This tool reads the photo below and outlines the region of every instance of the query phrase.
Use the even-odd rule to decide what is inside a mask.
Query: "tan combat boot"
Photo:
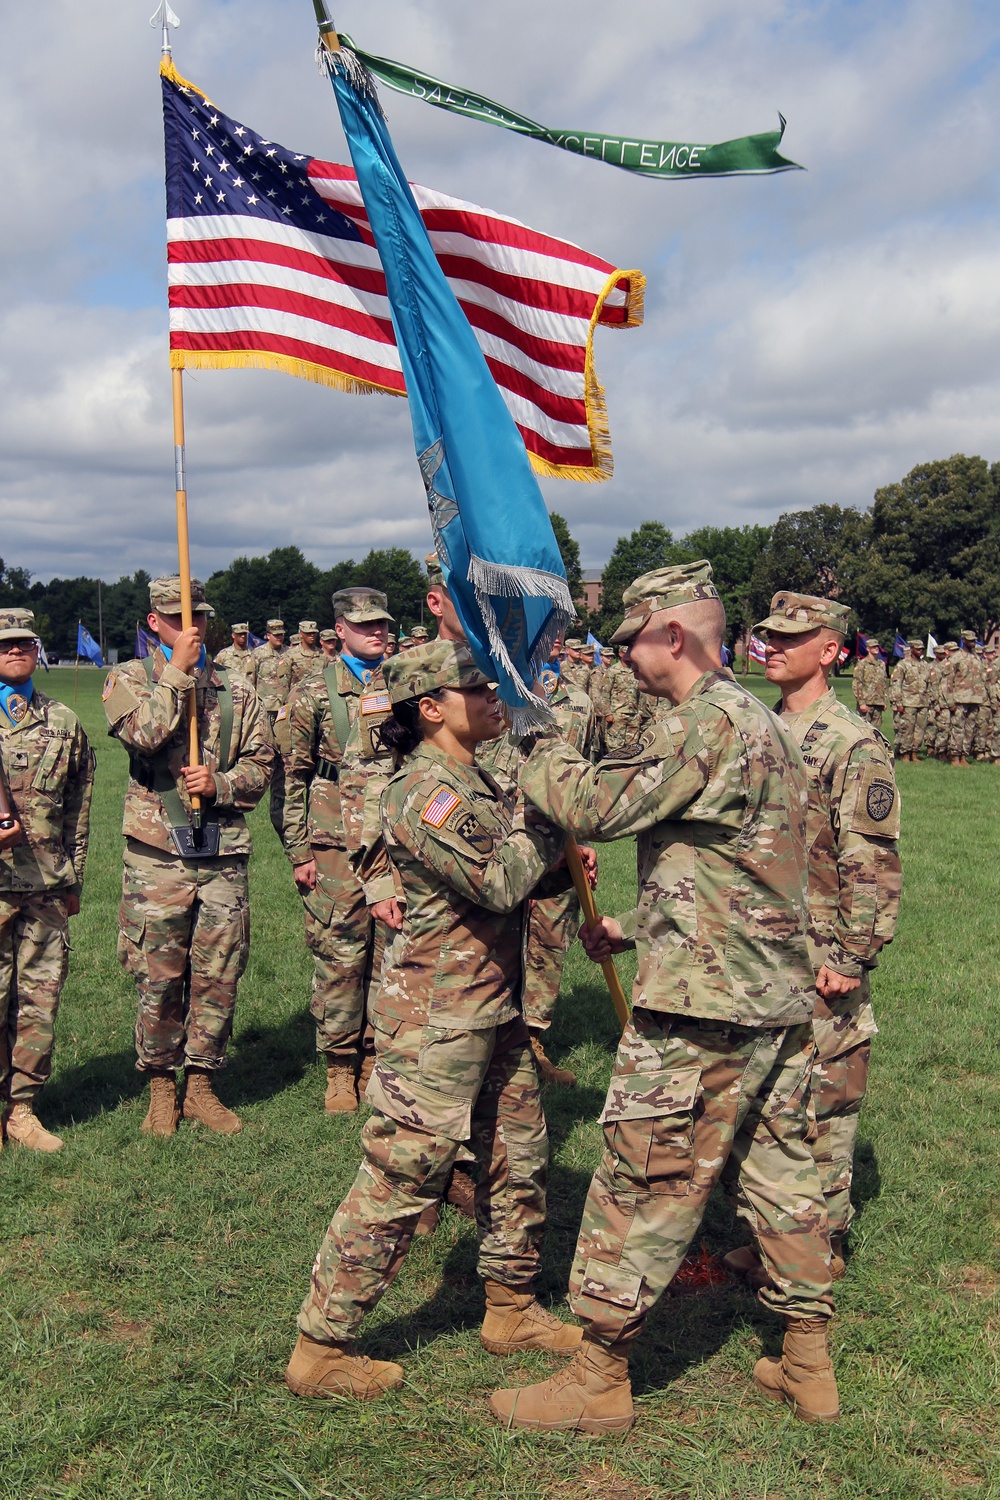
[[[830,1271],[831,1281],[836,1282],[844,1277],[846,1269],[846,1264],[843,1253],[842,1236],[831,1234],[831,1258]]]
[[[545,1055],[540,1036],[535,1032],[530,1032],[530,1044],[542,1082],[558,1086],[567,1087],[576,1086],[576,1075],[568,1069],[558,1067]]]
[[[149,1074],[150,1084],[150,1101],[147,1114],[141,1125],[141,1131],[163,1137],[170,1137],[175,1134],[180,1116],[177,1100],[175,1076],[173,1071],[151,1070]]]
[[[444,1200],[456,1209],[460,1214],[474,1222],[476,1218],[475,1205],[475,1195],[476,1183],[469,1171],[463,1165],[457,1164],[452,1170]]]
[[[328,1053],[327,1074],[327,1082],[324,1103],[325,1113],[330,1114],[348,1112],[356,1112],[358,1108],[358,1098],[355,1086],[355,1074],[356,1062],[354,1057],[344,1057]]]
[[[486,1280],[486,1312],[480,1335],[481,1344],[491,1353],[505,1355],[528,1349],[543,1349],[562,1354],[572,1354],[580,1347],[583,1335],[580,1326],[564,1323],[538,1302],[529,1288],[516,1289]]]
[[[8,1139],[15,1140],[30,1150],[45,1153],[55,1153],[64,1149],[64,1142],[61,1138],[45,1129],[34,1113],[31,1105],[27,1103],[19,1103],[14,1105],[7,1119],[6,1126]]]
[[[242,1123],[238,1116],[223,1105],[214,1094],[210,1072],[199,1069],[187,1069],[186,1082],[182,1114],[185,1119],[199,1122],[215,1133],[234,1134],[242,1130]]]
[[[753,1374],[756,1388],[771,1399],[788,1403],[796,1417],[806,1422],[832,1423],[839,1420],[839,1395],[828,1347],[828,1319],[787,1319],[782,1358],[766,1357],[756,1363]]]
[[[362,1053],[357,1085],[358,1099],[363,1099],[375,1065],[376,1055],[374,1051],[363,1051]]]
[[[596,1434],[629,1430],[634,1421],[627,1355],[619,1346],[607,1346],[585,1338],[570,1364],[551,1379],[541,1383],[495,1392],[490,1399],[491,1411],[508,1428],[523,1428],[543,1431],[564,1429]]]
[[[373,1360],[355,1353],[349,1346],[321,1343],[300,1333],[285,1373],[286,1385],[297,1395],[311,1397],[352,1397],[365,1400],[379,1397],[403,1383],[403,1367],[393,1363]]]
[[[435,1201],[422,1211],[414,1227],[413,1234],[417,1237],[430,1237],[435,1233],[438,1226],[440,1215],[440,1201]]]

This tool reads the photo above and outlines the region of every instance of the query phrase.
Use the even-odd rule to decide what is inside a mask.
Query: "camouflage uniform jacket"
[[[529,808],[514,805],[491,776],[477,766],[467,766],[427,745],[420,745],[382,791],[380,834],[405,898],[404,927],[395,935],[383,972],[375,1011],[381,1018],[424,1019],[435,1027],[476,1030],[498,1026],[520,1014],[523,902],[542,881],[542,895],[566,885],[565,873],[546,880],[546,873],[561,854],[565,836]]]
[[[902,878],[898,844],[900,825],[900,798],[894,782],[892,748],[879,732],[839,703],[832,689],[802,712],[780,716],[801,747],[809,783],[807,838],[809,850],[809,948],[816,973],[824,965],[850,978],[863,978],[876,964],[879,950],[892,940],[898,915]],[[855,994],[867,1000],[867,983]]]
[[[884,664],[879,658],[869,655],[856,664],[853,676],[853,689],[856,702],[871,707],[885,707],[887,699],[888,680]]]
[[[606,715],[605,737],[609,750],[618,750],[637,741],[642,728],[644,716],[640,700],[640,694],[634,674],[620,659],[614,663],[609,670],[605,705]]]
[[[390,713],[387,689],[381,670],[376,671],[368,684],[363,685],[340,659],[334,665],[338,691],[346,706],[350,730],[343,752],[338,739],[324,673],[320,672],[302,680],[287,708],[290,751],[286,758],[284,830],[286,852],[293,865],[310,860],[312,847],[338,848],[355,854],[361,848],[366,790],[371,779],[387,780],[395,767],[392,754],[378,749],[377,728]],[[335,769],[335,777],[316,774],[320,761]]]
[[[985,677],[987,696],[987,700],[991,708],[995,710],[1000,706],[1000,659],[996,659],[985,664]]]
[[[291,683],[291,675],[287,648],[277,652],[268,641],[252,652],[254,668],[253,681],[265,711],[273,715],[283,706],[289,694]]]
[[[970,652],[961,649],[954,652],[947,658],[942,683],[942,694],[949,707],[960,704],[971,705],[983,701],[980,694],[980,671],[978,659]]]
[[[806,775],[798,749],[786,728],[724,670],[706,672],[669,716],[649,728],[631,754],[590,766],[567,746],[539,737],[521,773],[521,790],[546,816],[577,835],[602,841],[637,834],[639,904],[620,920],[625,937],[636,944],[639,962],[632,1003],[651,1009],[754,1027],[784,1027],[811,1019],[815,997],[807,940]]]
[[[229,678],[233,707],[233,724],[227,772],[215,770],[219,763],[221,722],[219,691],[223,684],[214,667],[197,679],[199,759],[214,772],[216,795],[211,805],[218,811],[220,857],[250,854],[251,840],[243,813],[255,807],[270,783],[274,757],[270,732],[259,698],[247,679],[235,674]],[[152,686],[142,661],[130,661],[110,672],[102,694],[110,731],[141,762],[167,747],[169,768],[186,813],[192,809],[180,768],[188,763],[187,694],[196,680],[173,666],[158,648],[154,656]],[[126,837],[174,855],[175,851],[160,795],[132,777],[126,791],[122,832]]]
[[[936,658],[928,664],[927,683],[927,699],[928,707],[933,710],[938,710],[945,706],[945,674],[946,660],[942,658]]]
[[[256,668],[253,651],[248,648],[241,649],[232,645],[223,649],[215,656],[214,661],[215,666],[222,669],[238,672],[255,686]]]
[[[594,669],[585,662],[574,662],[564,659],[560,664],[560,677],[562,682],[577,688],[590,696],[591,678]]]
[[[926,706],[928,699],[928,663],[908,655],[898,663],[892,673],[889,689],[891,705],[895,708],[915,709]]]
[[[290,674],[289,689],[293,689],[304,679],[323,669],[326,659],[321,648],[310,649],[300,644],[289,648],[285,655]]]
[[[0,719],[0,752],[10,789],[13,809],[22,829],[22,839],[15,847],[0,851],[0,897],[8,899],[24,894],[58,890],[80,894],[88,845],[89,822],[94,773],[94,754],[74,712],[35,688],[27,711],[19,724],[8,727],[5,718]]]
[[[559,686],[549,695],[548,702],[555,716],[555,729],[569,745],[581,755],[589,759],[595,741],[596,718],[592,702],[586,693],[559,680]],[[519,772],[525,757],[524,742],[507,733],[494,740],[482,743],[477,750],[477,763],[497,781],[506,795],[516,798]]]

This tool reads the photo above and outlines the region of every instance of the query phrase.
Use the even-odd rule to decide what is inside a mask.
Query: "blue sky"
[[[707,522],[743,524],[822,501],[861,505],[920,461],[962,450],[1000,459],[1000,216],[997,199],[1000,110],[1000,15],[995,4],[701,0],[618,0],[613,9],[584,0],[498,0],[489,7],[462,0],[345,0],[334,17],[366,47],[488,94],[551,125],[710,141],[773,128],[779,109],[789,120],[783,149],[809,170],[769,178],[669,183],[648,181],[386,93],[393,140],[410,178],[520,218],[649,276],[645,326],[630,333],[599,332],[596,363],[607,389],[617,472],[605,486],[546,481],[546,499],[568,518],[589,567],[603,563],[620,533],[653,516],[679,532]],[[154,0],[101,0],[57,46],[45,7],[20,5],[6,16],[0,119],[8,145],[0,353],[0,556],[41,576],[169,568],[173,537],[158,40],[146,23]],[[426,551],[430,535],[403,402],[347,396],[263,371],[204,372],[188,382],[188,462],[194,566],[201,572],[293,540],[322,565],[387,544]],[[229,113],[295,150],[346,160],[333,97],[313,64],[314,26],[309,0],[177,0],[176,63]]]

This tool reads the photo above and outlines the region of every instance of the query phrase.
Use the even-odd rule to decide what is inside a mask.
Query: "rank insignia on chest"
[[[461,803],[461,797],[449,788],[444,786],[438,788],[434,795],[424,808],[421,814],[421,821],[435,828],[441,828],[454,811]]]
[[[23,694],[11,693],[6,696],[3,706],[11,722],[16,725],[20,724],[28,710],[28,700]]]

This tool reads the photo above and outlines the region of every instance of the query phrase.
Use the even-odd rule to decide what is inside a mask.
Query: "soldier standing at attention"
[[[137,1067],[150,1076],[150,1105],[141,1129],[163,1137],[174,1135],[180,1114],[222,1134],[239,1132],[242,1122],[215,1097],[211,1077],[223,1066],[234,1017],[237,987],[249,956],[248,860],[252,843],[243,814],[257,804],[267,787],[274,758],[266,717],[255,691],[244,676],[207,666],[203,641],[210,611],[201,582],[191,579],[195,625],[183,630],[178,576],[151,581],[149,627],[160,638],[156,653],[142,661],[130,661],[108,674],[102,697],[110,731],[129,752],[130,778],[124,806],[124,877],[119,922],[119,958],[135,979],[140,999],[136,1029]],[[188,699],[196,691],[200,765],[189,766]],[[200,841],[193,836],[191,796],[201,798],[204,822]],[[183,1106],[179,1112],[175,1076],[180,1067],[186,1072]]]
[[[640,688],[675,705],[626,755],[591,766],[563,742],[538,736],[520,775],[521,791],[544,814],[569,832],[602,840],[637,835],[639,906],[618,921],[608,917],[581,936],[595,962],[634,944],[639,959],[631,1019],[623,1034],[603,1114],[606,1149],[590,1188],[570,1278],[570,1302],[584,1326],[583,1344],[570,1369],[550,1381],[494,1393],[490,1406],[505,1426],[597,1432],[625,1430],[634,1420],[628,1372],[628,1351],[686,1254],[714,1187],[730,1160],[738,1201],[755,1215],[772,1284],[760,1289],[760,1300],[787,1319],[782,1359],[760,1359],[753,1374],[758,1388],[805,1419],[831,1421],[838,1417],[837,1387],[828,1351],[827,1322],[832,1313],[829,1234],[820,1179],[807,1143],[814,979],[807,943],[806,776],[800,753],[787,729],[719,665],[726,613],[703,560],[646,574],[624,591],[625,618],[611,643],[625,642]]]
[[[524,900],[560,859],[564,836],[538,816],[509,802],[495,782],[476,765],[476,747],[504,732],[498,702],[466,646],[436,641],[390,663],[386,673],[394,714],[381,733],[403,761],[382,793],[378,840],[388,851],[407,913],[387,962],[375,1007],[377,1062],[367,1091],[372,1113],[361,1134],[363,1160],[352,1188],[334,1216],[315,1262],[285,1382],[297,1395],[372,1398],[402,1383],[402,1367],[357,1356],[352,1345],[364,1313],[376,1304],[399,1271],[420,1215],[439,1201],[462,1145],[471,1138],[483,1167],[476,1193],[480,1274],[486,1282],[486,1314],[480,1338],[497,1355],[538,1348],[570,1354],[581,1336],[536,1301],[533,1292],[546,1213],[547,1138],[537,1079],[519,1002]]]
[[[28,609],[0,608],[0,768],[9,797],[9,823],[0,827],[0,1096],[8,1108],[6,1137],[36,1152],[61,1151],[63,1140],[40,1125],[34,1105],[51,1072],[56,1014],[69,965],[69,918],[80,911],[94,771],[94,756],[76,714],[35,687],[32,675],[39,659],[34,617]]]
[[[833,1281],[844,1275],[843,1244],[853,1217],[850,1195],[858,1120],[866,1091],[872,1038],[877,1032],[870,996],[869,976],[883,947],[892,941],[898,916],[902,875],[899,855],[900,799],[895,786],[892,749],[880,733],[841,705],[828,683],[848,626],[848,607],[823,598],[783,592],[773,598],[769,617],[753,628],[766,638],[766,677],[781,689],[780,716],[802,751],[809,787],[807,838],[809,853],[809,946],[818,992],[812,1020],[816,1051],[812,1067],[811,1091],[818,1132],[811,1144],[826,1202],[831,1237]],[[767,1277],[757,1249],[748,1247],[723,1257],[727,1268],[759,1287]]]
[[[890,681],[889,692],[892,709],[896,758],[916,763],[927,728],[928,667],[923,658],[923,642],[915,638],[907,641],[909,655],[902,658],[894,668]]]
[[[319,642],[319,627],[314,620],[303,620],[299,622],[298,642],[289,649],[286,657],[289,668],[289,694],[303,679],[322,667],[323,655]]]
[[[390,632],[387,637],[387,641],[385,651],[385,659],[387,660],[396,654],[397,638],[395,634]]]
[[[564,642],[564,654],[560,669],[560,678],[589,695],[593,667],[586,662],[581,639],[577,637],[569,637]]]
[[[377,987],[381,960],[381,933],[366,904],[365,893],[351,865],[350,854],[359,851],[366,785],[370,777],[391,775],[393,757],[381,747],[378,730],[391,711],[381,667],[390,617],[384,593],[360,586],[337,591],[332,600],[342,654],[300,685],[288,708],[289,742],[285,815],[285,846],[305,908],[306,941],[315,961],[310,1010],[317,1025],[317,1048],[326,1060],[326,1113],[354,1112],[358,1106],[358,1073],[364,1088],[373,1062],[373,1037],[367,1014],[369,997]]]
[[[254,674],[253,680],[274,739],[278,716],[285,705],[291,689],[291,668],[285,643],[285,628],[281,619],[273,618],[267,621],[264,643],[253,652]],[[271,825],[283,841],[285,785],[284,764],[282,754],[275,756],[271,781],[269,810]]]
[[[420,647],[426,645],[429,637],[426,627],[419,625],[414,627],[411,633],[411,639],[413,647]]]
[[[986,684],[989,733],[985,748],[986,753],[985,758],[995,763],[1000,759],[1000,666],[995,645],[991,643],[986,649],[984,655],[984,668]]]
[[[980,699],[983,695],[980,668],[974,653],[975,631],[962,630],[961,635],[962,646],[952,642],[946,643],[946,647],[952,647],[946,667],[945,694],[950,713],[950,726],[948,755],[951,766],[967,766],[974,736],[976,715]]]
[[[232,625],[232,645],[221,650],[214,659],[215,666],[222,669],[238,671],[253,684],[255,677],[253,654],[248,645],[249,633],[249,626],[246,621]]]
[[[948,642],[934,647],[934,657],[928,673],[929,717],[929,753],[942,760],[947,760],[947,750],[950,731],[950,714],[945,695],[946,688],[948,653],[947,648]]]
[[[320,647],[323,659],[318,665],[320,670],[324,669],[327,662],[335,660],[339,653],[339,641],[335,629],[324,629],[319,635]]]
[[[888,680],[885,667],[879,655],[879,643],[875,638],[869,638],[867,644],[867,655],[856,663],[853,676],[853,689],[859,716],[880,730],[888,695]]]

